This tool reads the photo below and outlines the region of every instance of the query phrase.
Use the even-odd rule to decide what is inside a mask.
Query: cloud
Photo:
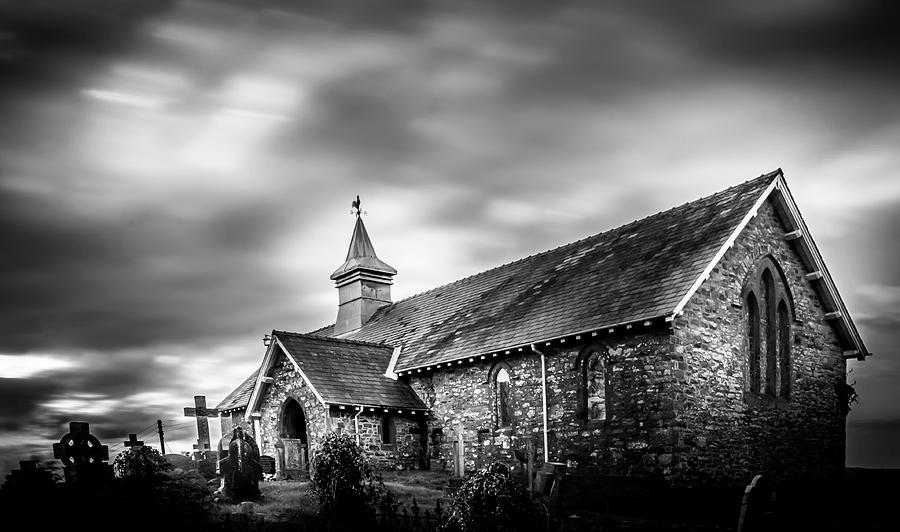
[[[36,437],[55,435],[74,414],[87,413],[100,432],[118,438],[159,418],[178,415],[196,392],[220,399],[251,372],[261,355],[259,337],[273,328],[308,331],[334,320],[336,296],[328,275],[343,259],[352,224],[348,200],[360,193],[370,214],[366,220],[380,257],[400,270],[393,294],[398,298],[643,217],[782,166],[857,322],[880,354],[896,345],[897,302],[888,295],[897,287],[897,182],[900,107],[896,69],[898,8],[877,2],[781,2],[777,8],[743,2],[629,2],[286,1],[240,2],[62,0],[0,6],[0,107],[7,125],[0,134],[0,243],[0,307],[0,353],[18,358],[19,372],[10,384],[3,424],[13,430],[37,424]],[[877,367],[857,370],[863,400],[887,404],[888,384],[877,376],[892,360],[886,355]],[[866,402],[853,415],[871,413]]]

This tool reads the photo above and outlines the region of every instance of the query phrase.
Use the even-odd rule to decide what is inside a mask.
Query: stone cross
[[[136,448],[144,446],[144,441],[137,440],[137,435],[132,433],[133,434],[129,434],[129,440],[122,443],[127,447],[134,447]]]
[[[54,457],[60,459],[65,466],[64,471],[66,482],[70,484],[78,484],[83,487],[96,487],[101,485],[112,478],[112,465],[105,463],[108,459],[108,447],[101,444],[99,440],[89,432],[89,424],[81,422],[71,422],[68,434],[64,435],[60,442],[53,444]]]
[[[205,396],[199,395],[194,396],[195,404],[194,408],[184,407],[184,415],[188,417],[197,417],[198,442],[194,446],[198,453],[202,453],[211,449],[208,421],[207,417],[211,415],[214,416],[218,415],[218,410],[211,408],[207,408]]]
[[[465,451],[463,429],[462,423],[457,422],[455,427],[456,437],[455,462],[454,474],[461,478],[465,478]]]

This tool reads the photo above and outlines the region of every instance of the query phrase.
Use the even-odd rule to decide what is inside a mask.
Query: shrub
[[[465,532],[480,531],[523,531],[540,530],[543,522],[527,490],[520,484],[511,478],[507,467],[498,463],[494,463],[472,475],[453,497],[443,526],[444,530]]]
[[[312,456],[310,490],[319,502],[321,515],[336,521],[362,521],[372,518],[375,510],[388,495],[381,478],[376,472],[368,460],[362,448],[349,435],[338,435],[331,433],[320,441]]]
[[[161,481],[171,466],[160,453],[151,447],[141,446],[127,449],[118,455],[114,460],[113,467],[117,476],[125,480],[140,481]]]

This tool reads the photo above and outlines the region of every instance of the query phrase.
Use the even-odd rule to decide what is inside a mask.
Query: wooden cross
[[[124,442],[125,447],[142,447],[145,442],[137,440],[137,435],[132,433],[133,434],[129,434],[129,440]]]
[[[184,415],[190,417],[197,417],[198,442],[193,447],[199,452],[211,450],[209,428],[207,416],[218,416],[218,411],[213,408],[207,408],[205,396],[199,395],[194,397],[195,401],[195,408],[184,407]]]

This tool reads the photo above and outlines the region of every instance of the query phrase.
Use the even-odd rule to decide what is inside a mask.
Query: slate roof
[[[235,389],[227,396],[222,400],[216,408],[220,413],[224,411],[236,409],[242,409],[246,408],[253,390],[258,374],[259,370],[257,369]]]
[[[379,309],[364,326],[341,337],[345,338],[403,346],[395,371],[403,371],[563,336],[670,314],[770,183],[780,175],[780,169],[703,198],[581,240],[498,267],[413,296]],[[333,331],[331,326],[310,333],[327,337]]]
[[[273,330],[272,336],[277,338],[294,359],[326,403],[351,405],[360,404],[425,410],[425,406],[407,383],[383,376],[388,366],[393,350],[391,346]]]
[[[360,269],[392,275],[398,274],[395,269],[379,259],[376,254],[361,217],[357,217],[352,236],[345,263],[340,266],[329,278],[335,280],[349,273]]]

